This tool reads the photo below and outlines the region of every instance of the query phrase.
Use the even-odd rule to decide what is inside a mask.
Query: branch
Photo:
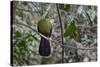
[[[23,25],[24,26],[30,29],[35,32],[42,37],[48,40],[49,40],[51,39],[47,37],[37,31],[28,25],[21,23],[16,22],[15,24]]]
[[[59,6],[60,5],[56,4],[57,11],[58,13],[59,21],[61,29],[61,33],[62,41],[62,62],[64,62],[64,38],[63,35],[64,37],[63,32],[63,25],[61,20],[61,16],[59,10]]]

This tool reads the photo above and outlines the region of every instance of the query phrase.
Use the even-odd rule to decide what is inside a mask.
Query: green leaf
[[[18,31],[14,33],[16,34],[15,37],[21,37],[22,36],[20,32]]]
[[[80,55],[79,56],[77,52],[75,52],[75,54],[74,58],[77,62],[80,61],[81,58]]]
[[[23,47],[26,46],[26,42],[27,41],[23,40],[19,42],[17,46],[19,47]]]
[[[23,15],[23,11],[19,10],[16,10],[16,15],[19,15],[17,16],[22,17]]]
[[[72,39],[75,35],[76,31],[76,26],[74,21],[72,22],[71,22],[69,26],[67,28],[64,34],[64,37],[66,37],[70,36]]]
[[[70,11],[70,5],[68,3],[67,5],[63,4],[59,4],[59,7],[61,10],[68,11],[66,12]]]
[[[27,34],[25,38],[24,36],[24,39],[29,39],[32,35],[31,34]]]
[[[26,6],[28,4],[25,0],[25,2],[22,2],[22,4]]]

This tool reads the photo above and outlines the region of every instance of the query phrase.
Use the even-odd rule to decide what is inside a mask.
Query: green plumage
[[[51,33],[52,25],[49,19],[43,19],[39,21],[38,26],[38,31],[42,33],[49,33],[47,34]]]

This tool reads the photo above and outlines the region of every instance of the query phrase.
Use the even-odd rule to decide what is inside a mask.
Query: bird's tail
[[[39,54],[42,56],[49,56],[51,52],[50,42],[46,39],[42,37],[40,43],[39,50]]]

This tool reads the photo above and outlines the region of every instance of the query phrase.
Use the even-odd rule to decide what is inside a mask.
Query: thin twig
[[[60,5],[56,4],[57,11],[58,13],[59,21],[61,29],[61,33],[62,41],[62,63],[64,63],[64,38],[63,35],[64,37],[63,32],[63,25],[61,20],[61,16],[59,10],[59,6]]]

